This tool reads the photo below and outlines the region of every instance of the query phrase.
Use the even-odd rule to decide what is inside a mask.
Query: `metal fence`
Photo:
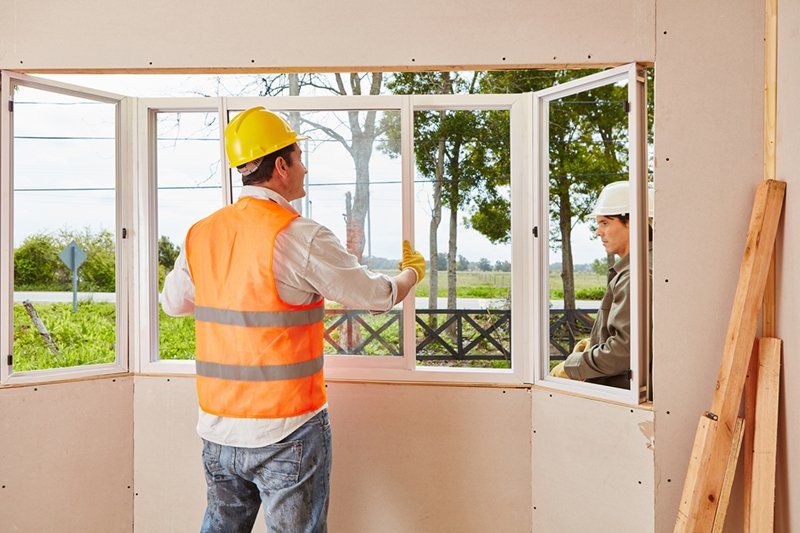
[[[421,361],[510,361],[511,347],[511,310],[485,309],[467,309],[447,310],[417,309],[415,318],[417,359]],[[402,310],[392,310],[383,314],[375,314],[362,310],[328,309],[326,313],[325,326],[326,353],[400,356],[403,352],[402,340],[403,336]],[[590,335],[597,309],[579,309],[573,310],[551,309],[549,313],[550,359],[563,360],[571,353],[577,341]]]

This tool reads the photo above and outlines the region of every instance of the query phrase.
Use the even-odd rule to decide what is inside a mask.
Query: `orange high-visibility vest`
[[[298,216],[272,201],[246,197],[192,225],[186,239],[186,254],[195,289],[196,364],[198,401],[204,412],[220,416],[244,418],[287,418],[314,411],[323,406],[326,400],[323,372],[323,328],[324,300],[308,305],[291,305],[281,299],[276,289],[272,266],[274,245],[277,235]]]

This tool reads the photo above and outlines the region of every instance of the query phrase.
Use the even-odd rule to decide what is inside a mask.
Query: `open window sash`
[[[534,380],[536,384],[552,388],[634,405],[646,399],[649,382],[649,274],[648,219],[647,193],[646,80],[644,69],[639,65],[631,63],[536,92],[532,94],[533,122],[534,212],[537,218],[534,268],[536,312],[529,321],[538,338]],[[630,388],[624,389],[549,376],[550,331],[549,322],[549,297],[548,282],[550,255],[548,239],[550,222],[549,211],[549,186],[550,180],[549,139],[550,103],[592,89],[627,81],[628,139],[628,174],[630,197],[630,278],[631,282],[630,333]]]
[[[132,227],[132,210],[129,189],[133,180],[133,167],[130,147],[134,104],[134,99],[121,95],[8,71],[2,71],[2,93],[0,105],[0,291],[0,346],[2,357],[0,364],[0,384],[22,384],[128,372],[128,341],[130,336],[128,315],[129,301],[129,280],[132,274],[132,239],[128,237]],[[13,365],[13,346],[14,242],[13,237],[14,207],[14,95],[17,87],[22,87],[113,105],[115,110],[115,177],[115,272],[116,300],[114,362],[108,363],[28,371],[15,371]]]

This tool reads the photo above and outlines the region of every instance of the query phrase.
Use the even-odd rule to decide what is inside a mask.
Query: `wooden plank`
[[[682,493],[674,532],[684,531],[685,525],[689,520],[690,505],[693,499],[695,480],[699,477],[702,460],[703,449],[711,427],[717,423],[705,416],[701,416],[697,428],[694,442],[692,448],[688,469]]]
[[[731,451],[729,455],[722,490],[720,494],[719,507],[714,520],[713,533],[721,533],[724,531],[725,520],[733,482],[735,474],[744,433],[745,422],[743,418],[738,418],[734,430]]]
[[[759,361],[755,424],[752,483],[750,503],[750,513],[749,532],[762,532],[773,531],[774,523],[774,514],[778,419],[780,376],[780,364],[782,341],[776,338],[761,338],[759,348]]]
[[[727,460],[715,460],[715,458],[727,458],[731,449],[733,431],[741,402],[743,388],[762,304],[768,269],[774,247],[786,184],[776,180],[765,180],[758,187],[752,213],[728,330],[710,412],[710,416],[719,422],[709,426],[701,443],[702,449],[692,454],[675,528],[676,532],[709,531],[712,527],[724,478]]]
[[[751,495],[753,460],[753,451],[755,427],[756,399],[759,357],[758,355],[759,343],[757,339],[754,343],[746,378],[745,385],[745,419],[747,422],[745,426],[744,437],[744,476],[744,505],[743,509],[744,521],[743,531],[749,531],[749,511]]]

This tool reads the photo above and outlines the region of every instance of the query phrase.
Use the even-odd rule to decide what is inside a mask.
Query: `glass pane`
[[[220,165],[219,129],[216,112],[181,112],[177,113],[159,113],[157,119],[157,211],[159,292],[162,288],[165,276],[172,268],[191,225],[223,206]],[[195,341],[193,317],[169,317],[159,307],[159,354],[162,359],[194,359]]]
[[[114,362],[116,337],[116,140],[116,109],[114,105],[18,86],[14,90],[13,172],[14,176],[14,267],[13,350],[15,371],[48,369]]]
[[[356,256],[361,264],[371,269],[391,276],[396,275],[402,248],[401,160],[399,156],[399,111],[308,111],[280,113],[296,130],[311,138],[300,142],[307,171],[306,196],[294,202],[295,208],[304,216],[311,218],[330,229],[350,253]],[[372,314],[367,309],[347,309],[329,300],[326,304],[324,353],[329,354],[384,356],[402,356],[402,303],[385,314]],[[239,173],[233,171],[231,181],[234,198],[238,197],[242,182]],[[233,118],[239,111],[231,111],[228,117]]]
[[[511,342],[510,119],[508,111],[477,111],[435,111],[415,112],[415,245],[428,258],[428,275],[416,289],[416,340],[418,364],[455,367],[511,368]]]
[[[548,292],[550,297],[549,324],[549,361],[551,370],[563,362],[564,366],[553,371],[553,375],[624,388],[629,388],[628,371],[630,367],[630,312],[628,194],[628,143],[627,82],[620,82],[552,101],[549,106],[549,197],[550,215]]]

